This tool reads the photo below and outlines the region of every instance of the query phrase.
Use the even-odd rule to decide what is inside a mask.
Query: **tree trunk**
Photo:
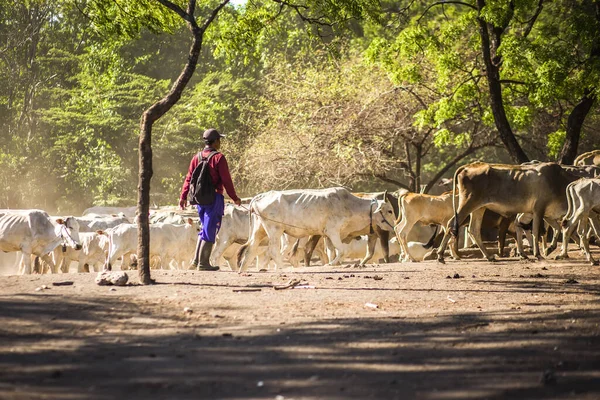
[[[569,165],[573,163],[577,155],[579,141],[583,124],[585,119],[592,107],[596,99],[594,95],[588,90],[581,101],[575,106],[568,119],[565,140],[560,157],[560,163]]]
[[[138,248],[137,252],[138,260],[138,267],[140,283],[147,285],[153,283],[150,274],[150,232],[149,225],[150,183],[153,174],[152,165],[152,159],[151,138],[152,126],[154,121],[149,117],[148,112],[145,112],[142,117],[140,129],[139,148],[139,173],[138,196],[137,211],[138,239]]]
[[[189,0],[187,10],[183,10],[177,5],[167,0],[156,0],[185,20],[193,38],[187,62],[179,76],[166,96],[155,103],[143,113],[140,125],[139,156],[139,175],[137,212],[138,234],[138,267],[141,284],[153,284],[150,274],[150,241],[149,218],[150,182],[152,175],[152,161],[151,136],[153,123],[166,113],[177,103],[190,80],[196,68],[202,45],[203,34],[223,7],[230,1],[223,0],[211,13],[204,23],[199,27],[194,16],[196,0]]]
[[[560,164],[572,164],[577,155],[579,141],[583,124],[596,99],[596,96],[592,88],[587,88],[581,101],[575,106],[568,119],[566,133],[565,142],[561,151],[560,160]],[[600,37],[595,37],[590,53],[590,57],[588,62],[597,62],[600,58]],[[595,13],[597,29],[600,29],[600,2],[595,1]]]
[[[490,39],[489,24],[479,16],[478,21],[480,26],[479,30],[482,44],[482,54],[486,69],[486,76],[488,83],[491,107],[497,129],[500,137],[514,162],[519,164],[530,160],[529,159],[514,136],[504,109],[499,69],[501,62],[500,58],[497,54],[503,29],[499,28],[492,29],[494,36],[493,44]],[[485,0],[477,0],[477,7],[480,13],[485,5]]]

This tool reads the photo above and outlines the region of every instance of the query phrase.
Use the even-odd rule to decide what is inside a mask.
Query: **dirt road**
[[[524,263],[514,260],[495,263],[449,260],[445,266],[432,262],[367,266],[363,269],[314,267],[274,272],[252,272],[246,277],[229,271],[209,272],[153,271],[157,286],[100,287],[94,284],[95,274],[0,276],[0,398],[5,399],[434,399],[600,399],[600,270],[578,261]],[[282,285],[296,278],[305,287],[274,290],[273,285]],[[73,281],[71,286],[52,286],[61,281]],[[138,281],[135,270],[130,280]]]

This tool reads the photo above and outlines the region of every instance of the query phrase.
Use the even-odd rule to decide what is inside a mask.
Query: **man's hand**
[[[180,199],[179,203],[179,207],[181,210],[185,210],[187,206],[187,200],[185,199]]]
[[[240,206],[242,205],[240,204],[242,204],[240,199],[236,200],[234,202],[235,205]]]

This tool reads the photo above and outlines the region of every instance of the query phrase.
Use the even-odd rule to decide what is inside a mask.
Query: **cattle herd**
[[[315,256],[322,265],[339,265],[350,260],[362,265],[372,260],[388,262],[396,255],[400,261],[444,260],[446,247],[450,245],[450,256],[459,260],[459,241],[472,241],[489,261],[496,260],[484,240],[497,240],[499,257],[505,256],[505,238],[508,233],[515,238],[515,255],[524,259],[529,258],[523,243],[526,238],[533,258],[549,257],[562,237],[562,246],[555,258],[568,258],[568,243],[573,240],[593,266],[597,264],[589,250],[590,238],[600,244],[600,149],[578,156],[573,166],[544,162],[532,162],[521,165],[495,164],[476,162],[458,167],[451,182],[452,190],[440,195],[413,193],[403,190],[390,193],[352,193],[344,188],[273,191],[259,194],[240,206],[227,204],[212,256],[213,262],[220,266],[226,264],[234,271],[242,272],[252,265],[259,269],[271,267],[281,268],[286,262],[297,268],[302,261],[308,267]],[[94,207],[85,211],[82,216],[52,217],[42,210],[0,210],[0,251],[13,253],[14,273],[68,272],[72,263],[77,263],[77,272],[97,271],[119,265],[122,270],[136,267],[137,235],[134,207],[124,208]],[[150,255],[153,268],[186,269],[193,254],[199,227],[195,211],[152,210],[150,218]],[[459,235],[462,226],[466,235]]]

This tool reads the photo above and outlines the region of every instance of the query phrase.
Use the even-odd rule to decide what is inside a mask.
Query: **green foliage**
[[[566,132],[563,130],[558,130],[548,135],[548,140],[547,145],[548,155],[555,159],[558,157],[564,143]]]
[[[481,13],[472,7],[451,3],[412,2],[402,9],[370,0],[296,1],[297,8],[263,0],[246,3],[243,7],[226,6],[203,36],[203,46],[196,73],[176,106],[153,126],[154,175],[150,200],[158,204],[175,204],[190,158],[201,146],[201,131],[212,126],[229,135],[223,143],[239,191],[246,196],[268,189],[346,184],[355,188],[378,190],[383,182],[373,178],[384,176],[388,182],[410,185],[429,177],[467,148],[494,142],[494,123],[482,59],[478,17],[504,30],[498,54],[505,111],[514,130],[539,158],[554,158],[561,152],[569,110],[586,94],[600,94],[600,61],[594,53],[600,34],[592,0],[547,2],[531,28],[539,1],[521,0],[517,2],[489,1]],[[191,38],[183,19],[154,0],[86,0],[75,3],[62,0],[6,1],[0,4],[0,173],[1,207],[39,207],[51,210],[80,210],[94,204],[131,205],[137,196],[139,118],[144,110],[167,93],[187,59]],[[597,102],[583,128],[582,151],[598,143]],[[213,0],[197,2],[199,23],[219,3]],[[496,159],[499,153],[490,150],[484,156]],[[188,1],[178,0],[174,3],[184,9]],[[415,168],[418,153],[421,171]]]

